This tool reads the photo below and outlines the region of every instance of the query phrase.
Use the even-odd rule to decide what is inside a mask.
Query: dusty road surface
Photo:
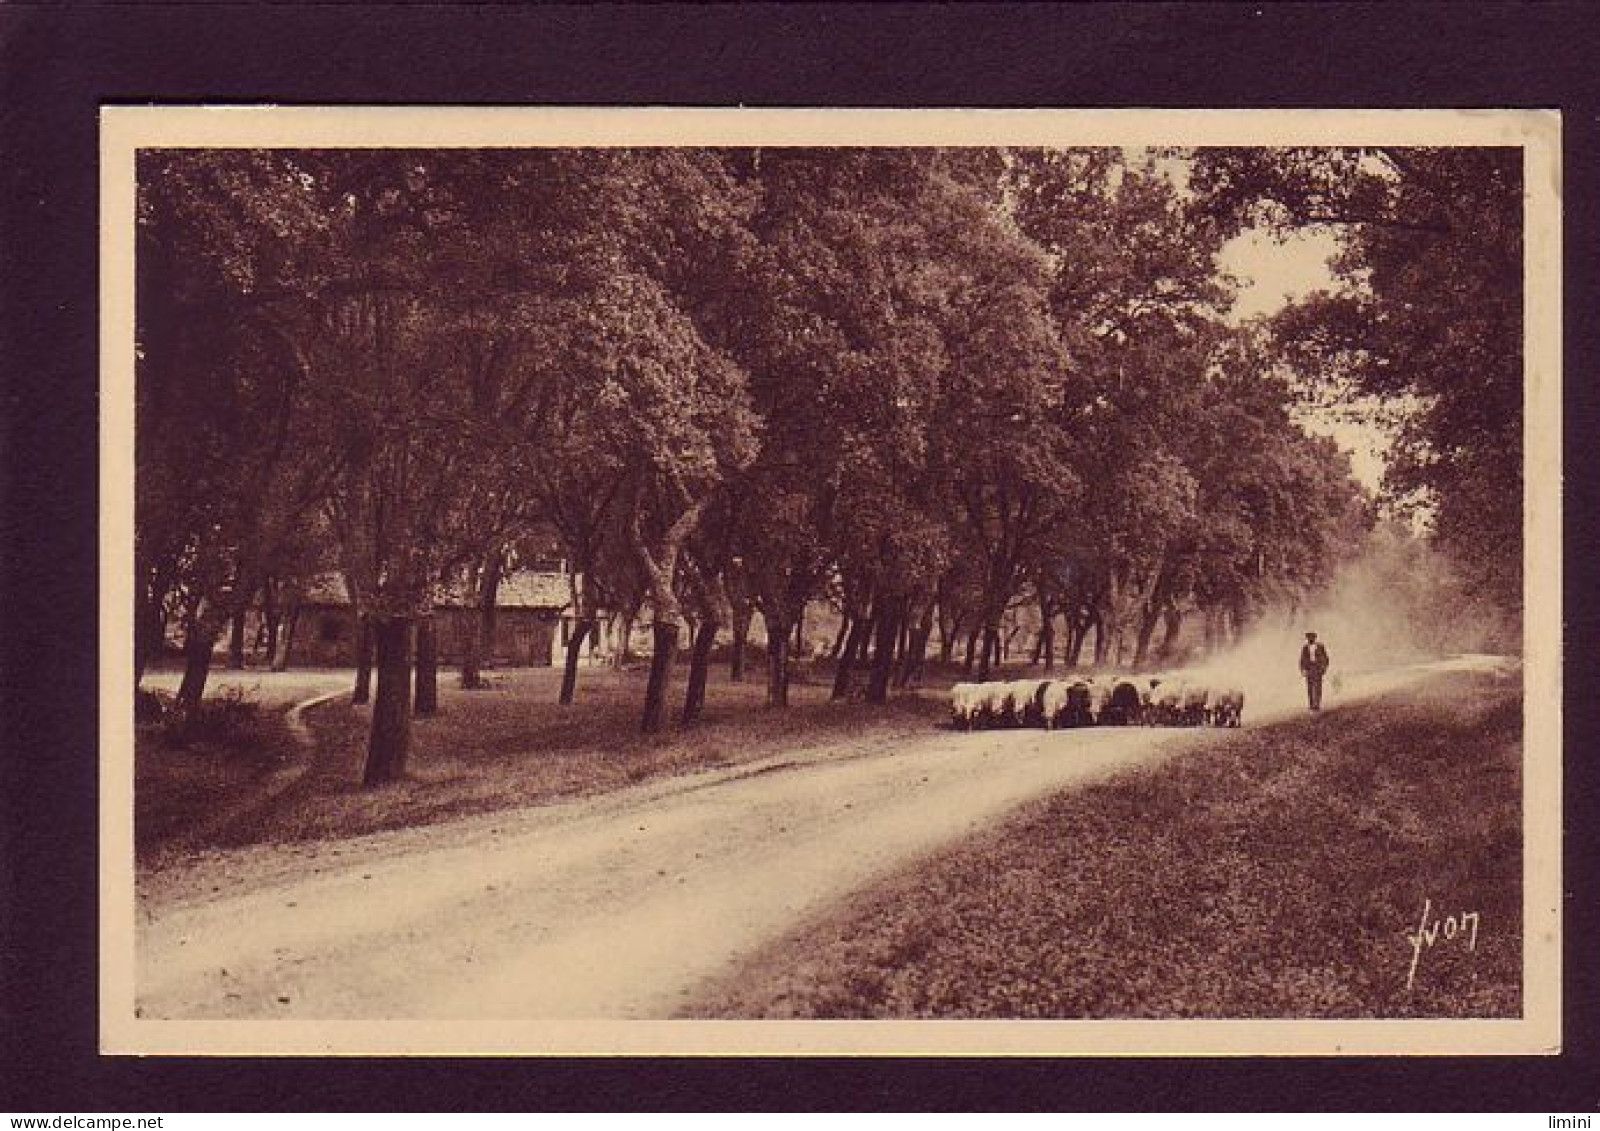
[[[691,1001],[698,984],[741,953],[782,933],[809,912],[1007,813],[1024,801],[1229,738],[1227,731],[1104,728],[1048,733],[1036,730],[930,733],[925,740],[881,746],[840,744],[720,772],[690,775],[589,800],[350,840],[212,854],[142,889],[137,937],[137,1007],[145,1018],[666,1018]],[[1403,686],[1443,667],[1486,666],[1494,659],[1472,657],[1345,680],[1344,701]],[[1270,695],[1246,720],[1258,723],[1295,709],[1291,688]]]

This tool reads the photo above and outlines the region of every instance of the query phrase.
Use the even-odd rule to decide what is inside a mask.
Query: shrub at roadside
[[[163,740],[170,746],[212,745],[228,756],[251,760],[276,741],[276,728],[266,728],[260,705],[241,689],[231,688],[186,710],[176,709],[170,702],[163,704],[159,716]]]
[[[166,696],[154,697],[162,710],[154,713],[147,705],[136,712],[134,809],[136,846],[140,855],[198,825],[224,807],[249,796],[252,788],[295,754],[296,743],[281,712],[266,709],[243,693],[230,691],[183,713],[175,710]]]

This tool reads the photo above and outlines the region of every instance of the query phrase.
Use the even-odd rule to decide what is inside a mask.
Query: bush
[[[134,712],[135,722],[139,724],[159,723],[171,711],[172,697],[164,692],[144,689],[137,689],[135,699]]]
[[[240,689],[234,688],[185,711],[169,704],[163,710],[163,736],[168,745],[183,746],[193,743],[206,743],[243,751],[252,750],[264,742],[263,721],[259,704]]]

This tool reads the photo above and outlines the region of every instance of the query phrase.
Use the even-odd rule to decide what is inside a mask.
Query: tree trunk
[[[865,656],[866,648],[879,613],[872,616],[853,619],[844,647],[836,666],[834,682],[830,697],[831,702],[848,699],[852,689],[854,667],[859,660]]]
[[[233,670],[242,670],[245,665],[245,628],[246,610],[242,608],[235,612],[230,621],[230,633],[228,651],[228,667]]]
[[[1110,639],[1103,616],[1095,617],[1093,624],[1094,636],[1093,662],[1097,668],[1104,664]]]
[[[993,662],[998,659],[999,645],[999,633],[998,626],[984,625],[981,632],[981,651],[977,676],[979,682],[987,681],[990,677]]]
[[[495,645],[497,633],[498,589],[502,579],[499,555],[492,555],[484,564],[480,574],[477,598],[477,643],[479,672],[474,673],[481,676],[482,667],[493,667],[495,660]],[[475,686],[484,686],[481,678]]]
[[[789,704],[788,634],[787,625],[774,625],[772,616],[764,610],[763,615],[768,625],[768,678],[767,703],[769,707],[786,708]]]
[[[901,635],[901,624],[903,620],[904,599],[891,599],[884,602],[876,617],[877,621],[871,669],[866,698],[868,702],[879,704],[886,703],[898,641]]]
[[[633,631],[639,608],[635,607],[623,614],[621,626],[621,640],[617,652],[616,667],[621,668],[626,667],[633,659],[632,645]]]
[[[665,706],[680,628],[677,623],[670,621],[656,621],[653,626],[653,642],[652,657],[641,727],[643,733],[657,733],[663,728],[665,716]]]
[[[352,698],[352,704],[366,704],[370,701],[371,692],[375,636],[371,616],[362,613],[359,617],[359,630],[357,636],[356,677]]]
[[[1073,635],[1071,643],[1070,666],[1077,667],[1082,666],[1082,653],[1088,638],[1090,629],[1095,627],[1098,632],[1098,617],[1092,610],[1074,618],[1072,631]]]
[[[648,592],[653,618],[652,660],[641,727],[645,733],[657,733],[664,725],[667,696],[680,628],[680,607],[674,587],[674,581],[683,546],[714,497],[707,493],[677,517],[652,549],[642,532],[638,509],[632,516],[629,534],[639,563],[648,578]]]
[[[903,660],[896,685],[901,688],[920,684],[925,663],[927,651],[934,627],[934,605],[930,602],[923,607],[921,617],[912,631],[906,654]]]
[[[981,626],[976,626],[968,633],[963,668],[964,677],[970,678],[973,674],[978,642],[981,632]]]
[[[961,630],[961,624],[959,618],[950,618],[948,622],[942,606],[938,618],[940,637],[940,663],[947,665],[952,662],[955,646]]]
[[[459,685],[462,689],[481,689],[486,685],[481,673],[482,659],[485,649],[482,629],[483,615],[481,599],[484,570],[481,564],[470,571],[470,590],[474,598],[474,623],[468,625],[461,639],[462,655],[460,666]]]
[[[281,646],[274,657],[271,670],[278,672],[287,671],[292,659],[292,651],[300,615],[300,606],[296,603],[290,610],[284,627],[280,635]]]
[[[424,615],[418,619],[416,626],[415,703],[414,711],[417,716],[432,716],[438,712],[438,673],[437,625],[433,615]]]
[[[793,650],[794,654],[804,659],[806,651],[805,630],[805,611],[803,607],[795,617]]]
[[[1150,642],[1159,617],[1157,611],[1153,609],[1147,609],[1142,613],[1137,635],[1135,653],[1133,662],[1135,667],[1143,665],[1146,661],[1148,655]]]
[[[481,672],[481,666],[478,633],[470,628],[461,637],[462,655],[460,665],[458,684],[463,690],[483,689],[487,684]]]
[[[852,620],[847,614],[841,617],[839,627],[829,651],[829,658],[836,663],[840,659],[843,647],[851,628]]]
[[[1183,614],[1170,605],[1163,614],[1163,635],[1158,648],[1158,658],[1164,661],[1171,657],[1183,620]]]
[[[589,637],[597,631],[596,622],[589,620],[579,620],[576,625],[565,650],[564,668],[558,703],[563,706],[572,705],[575,697],[575,689],[582,646]]]
[[[279,587],[275,581],[268,581],[264,587],[263,612],[266,622],[265,653],[269,666],[275,664],[278,656],[280,629],[280,614],[278,598]]]
[[[368,787],[400,779],[404,775],[409,751],[411,709],[411,620],[405,616],[373,617],[373,633],[375,640],[377,682],[367,758],[362,783]]]
[[[185,669],[175,700],[178,710],[189,711],[199,707],[208,678],[216,636],[216,629],[203,616],[191,619],[185,635]]]
[[[703,712],[710,661],[719,625],[713,616],[705,616],[694,635],[686,695],[681,721],[686,725],[693,723]]]
[[[1043,670],[1048,673],[1053,671],[1055,664],[1055,646],[1054,611],[1045,619],[1041,631],[1041,641],[1043,649]]]
[[[747,643],[752,614],[748,601],[733,603],[733,615],[730,663],[730,681],[736,683],[743,682]]]
[[[151,660],[160,652],[165,634],[166,619],[162,600],[145,597],[140,600],[136,613],[135,642],[135,687],[139,684]]]

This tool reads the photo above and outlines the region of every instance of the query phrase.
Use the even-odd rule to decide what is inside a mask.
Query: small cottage
[[[505,578],[498,587],[492,646],[482,660],[488,666],[548,666],[558,660],[558,648],[570,632],[572,576],[561,570],[521,570]],[[310,666],[338,666],[354,664],[359,640],[359,623],[342,577],[330,573],[309,584],[300,599],[291,663]],[[470,635],[478,630],[478,615],[467,595],[454,591],[441,594],[434,608],[440,664],[459,664]]]

